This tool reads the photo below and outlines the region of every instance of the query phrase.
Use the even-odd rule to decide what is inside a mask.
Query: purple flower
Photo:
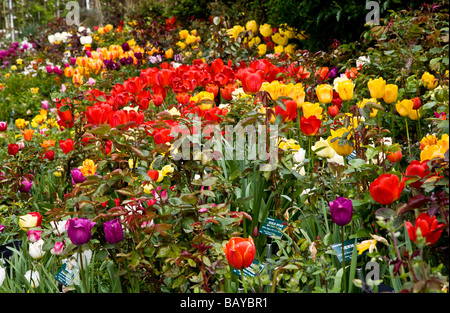
[[[344,197],[338,197],[336,200],[329,202],[330,210],[333,222],[335,222],[337,225],[342,226],[346,225],[351,221],[352,217],[353,208],[352,201]]]
[[[79,246],[85,244],[89,242],[92,236],[91,231],[93,227],[96,223],[86,218],[78,218],[74,217],[76,218],[69,219],[66,224],[66,228],[70,241],[75,245]]]
[[[130,50],[130,47],[128,43],[126,42],[121,45],[124,52],[126,52]]]
[[[7,129],[7,122],[3,121],[0,121],[0,131],[6,131]]]
[[[329,79],[333,79],[336,78],[339,71],[339,69],[335,66],[333,66],[329,72]]]
[[[19,190],[22,192],[26,193],[30,192],[30,191],[32,187],[33,182],[27,178],[24,178],[22,181],[21,186]]]
[[[115,244],[123,240],[124,236],[123,230],[120,222],[118,218],[115,219],[107,222],[103,224],[106,241],[110,244]]]
[[[3,232],[6,227],[5,225],[1,225],[0,223],[0,233]]]
[[[86,179],[82,173],[80,169],[76,168],[75,168],[71,170],[72,181],[72,185],[76,185],[78,183],[82,183],[86,181]]]

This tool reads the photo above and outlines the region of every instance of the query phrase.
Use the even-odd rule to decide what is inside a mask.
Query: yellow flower
[[[420,119],[421,114],[421,110],[416,110],[412,109],[408,116],[412,120],[418,120],[419,117]]]
[[[372,98],[378,99],[383,98],[385,91],[386,81],[381,77],[378,78],[373,80],[371,78],[367,84]]]
[[[438,80],[435,78],[436,77],[428,72],[426,72],[422,75],[421,80],[423,85],[428,89],[434,89],[438,84]]]
[[[289,38],[287,36],[283,36],[283,35],[279,33],[275,33],[275,34],[271,36],[273,42],[277,44],[277,45],[284,46],[288,44],[288,42]]]
[[[182,39],[186,39],[188,36],[189,35],[189,31],[185,29],[183,31],[182,29],[179,33],[180,38]]]
[[[231,38],[236,39],[239,35],[240,33],[245,31],[245,28],[239,25],[236,25],[232,28],[227,30],[227,33]]]
[[[322,117],[323,108],[321,108],[319,103],[318,102],[314,103],[309,102],[305,102],[302,104],[302,108],[303,114],[305,118],[309,118],[310,116],[314,115],[319,119],[323,118]]]
[[[144,191],[146,194],[150,194],[151,192],[154,188],[152,184],[146,183],[148,184],[142,184],[142,186],[144,190]]]
[[[358,102],[357,105],[359,108],[363,108],[365,107],[367,103],[372,102],[377,104],[381,104],[374,98],[369,99],[365,98],[364,98],[364,99]],[[371,108],[370,114],[370,118],[372,118],[376,116],[378,111],[377,109]]]
[[[211,100],[209,101],[204,101],[206,102],[200,104],[199,106],[201,110],[206,110],[211,109],[214,104],[214,94],[210,92],[204,91],[202,91],[195,95],[196,96],[191,97],[190,102],[196,103],[202,100]]]
[[[316,87],[316,94],[318,98],[319,102],[326,104],[331,102],[333,98],[333,87],[330,85],[326,84],[322,84]]]
[[[398,90],[398,86],[394,84],[387,84],[385,87],[383,98],[384,101],[389,104],[394,103],[397,99]]]
[[[79,168],[82,173],[85,177],[93,175],[95,175],[97,169],[97,165],[90,159],[86,159],[83,163],[83,165]]]
[[[19,66],[20,65],[23,63],[23,60],[19,58],[16,60],[16,62]]]
[[[197,37],[192,35],[188,35],[185,41],[185,43],[189,45],[195,43],[197,39]]]
[[[172,48],[169,49],[164,52],[166,53],[164,53],[166,58],[169,59],[173,58],[174,52]]]
[[[29,123],[30,122],[23,120],[25,119],[18,118],[20,119],[16,119],[15,123],[16,127],[18,127],[20,129],[24,129]]]
[[[396,109],[399,114],[404,117],[410,115],[411,111],[413,110],[413,106],[414,104],[412,100],[408,99],[403,99],[402,101],[398,101],[396,104]]]
[[[346,128],[340,128],[336,130],[331,129],[331,136],[328,137],[327,141],[330,146],[334,149],[336,153],[344,157],[352,153],[353,149],[354,148],[347,143],[350,142],[350,138],[351,136],[350,131]],[[342,138],[345,133],[348,133],[345,139],[349,140],[348,141],[345,145],[339,145],[340,138],[341,138]],[[339,138],[339,139],[334,140],[332,143],[331,141],[336,138]]]
[[[427,135],[425,138],[424,136],[420,142],[420,149],[423,150],[426,146],[431,145],[435,145],[437,144],[437,140],[436,136],[432,135]]]
[[[284,49],[284,52],[288,54],[293,55],[295,53],[295,49],[296,45],[292,44],[288,44]]]
[[[262,36],[266,37],[270,37],[272,34],[272,29],[271,25],[267,24],[262,24],[264,25],[260,25],[259,30]]]
[[[323,158],[333,158],[333,157],[335,154],[336,153],[333,148],[331,148],[327,141],[322,138],[320,138],[320,140],[315,143],[311,148],[312,151],[320,150],[316,152],[317,155]]]
[[[445,147],[438,145],[426,145],[420,154],[421,162],[423,162],[426,160],[430,160],[436,158],[443,158],[445,153],[448,149],[445,149]]]
[[[186,48],[186,44],[183,42],[178,41],[178,42],[175,44],[179,46],[181,50],[184,50]]]
[[[300,149],[300,146],[296,140],[292,139],[287,139],[289,140],[283,139],[279,144],[279,148],[283,150],[286,150],[291,149],[297,151]]]
[[[371,239],[369,240],[365,240],[361,242],[361,243],[357,245],[358,255],[360,255],[365,251],[369,249],[369,253],[371,253],[375,247],[377,242],[375,239]]]
[[[274,53],[279,54],[284,52],[284,49],[282,45],[278,45],[274,47]]]
[[[267,45],[265,44],[261,44],[257,46],[258,50],[258,54],[261,55],[265,55],[267,51]]]
[[[161,171],[164,176],[168,176],[167,175],[174,172],[174,168],[171,165],[167,165],[163,167]]]
[[[351,80],[343,80],[337,83],[337,91],[339,94],[340,98],[344,101],[351,100],[353,97],[354,84],[353,83]]]
[[[37,94],[39,92],[39,88],[37,87],[33,88],[30,88],[30,90],[33,94]]]
[[[449,149],[449,135],[447,134],[443,134],[441,137],[441,139],[437,141],[437,145],[441,146],[444,151],[445,151]]]
[[[258,26],[255,20],[251,20],[246,23],[246,29],[247,31],[251,31],[253,36],[255,36],[256,35],[258,30]]]
[[[264,82],[262,85],[260,90],[268,92],[273,100],[277,100],[280,95],[282,84],[277,80],[275,80],[271,82]]]
[[[55,140],[44,140],[40,145],[46,150],[48,150],[49,147],[54,147],[56,142]]]
[[[17,67],[14,65],[12,65],[11,68],[11,70],[15,71],[16,69],[17,71]]]

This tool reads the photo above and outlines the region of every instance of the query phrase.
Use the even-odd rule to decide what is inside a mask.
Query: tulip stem
[[[84,290],[85,293],[87,293],[87,288],[84,269],[83,264],[83,259],[82,261],[83,256],[82,254],[82,250],[81,246],[78,246],[78,254],[80,261],[80,278],[83,282]]]
[[[345,293],[346,293],[346,270],[344,246],[344,226],[341,226],[341,232],[342,250],[342,264],[343,272],[342,281],[343,285],[342,292]]]
[[[409,155],[411,156],[410,142],[409,133],[408,125],[407,120],[408,117],[405,116],[405,122],[407,137],[408,143]]]
[[[246,286],[245,288],[244,281],[244,271],[241,267],[240,272],[241,276],[242,284],[244,291],[244,293],[247,293]]]
[[[300,117],[301,109],[299,108],[297,108],[297,118],[299,130],[298,129],[299,135],[299,140],[298,140],[300,148],[301,148],[302,144],[302,134],[300,124]]]

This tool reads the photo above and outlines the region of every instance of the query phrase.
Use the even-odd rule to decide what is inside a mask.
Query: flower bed
[[[385,290],[396,292],[447,292],[448,286],[448,89],[448,12],[393,12],[385,25],[371,26],[363,35],[367,46],[361,47],[335,42],[328,52],[312,53],[296,48],[308,35],[286,25],[278,27],[249,21],[244,25],[232,25],[221,16],[194,23],[191,29],[182,28],[175,19],[162,22],[127,21],[94,29],[53,27],[32,42],[17,43],[0,53],[0,241],[4,263],[0,265],[0,292],[181,292],[276,292],[355,293]]]

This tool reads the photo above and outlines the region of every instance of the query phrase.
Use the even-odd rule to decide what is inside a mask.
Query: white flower
[[[67,220],[63,220],[56,222],[52,221],[51,224],[54,230],[53,231],[54,234],[59,236],[63,234],[65,232],[66,228],[65,228]]]
[[[306,151],[302,148],[300,148],[295,154],[294,152],[293,158],[294,162],[299,163],[303,162],[305,158],[305,155]]]
[[[45,251],[43,251],[42,247],[44,243],[45,242],[41,239],[38,240],[38,241],[30,243],[29,246],[29,255],[35,259],[40,259],[45,253]]]
[[[80,43],[83,45],[91,44],[92,42],[92,37],[90,36],[81,36],[80,39]]]
[[[48,38],[49,43],[52,44],[56,41],[55,36],[53,35],[49,35]]]
[[[5,267],[4,269],[1,265],[0,267],[0,286],[2,285],[4,280],[5,280],[6,276],[6,272]]]
[[[341,165],[345,165],[343,156],[339,155],[340,154],[335,153],[333,157],[327,160],[330,162],[333,162],[338,164]]]
[[[315,151],[321,148],[324,148],[320,150],[315,153],[320,157],[325,158],[333,158],[335,154],[335,152],[333,148],[328,144],[328,141],[322,138],[320,138],[311,148],[311,150]]]
[[[366,56],[360,56],[356,61],[356,65],[359,69],[359,67],[364,65],[370,63],[370,57]]]
[[[36,288],[39,287],[39,283],[40,279],[39,273],[36,271],[32,271],[30,270],[26,272],[24,276],[31,285],[32,288]]]

